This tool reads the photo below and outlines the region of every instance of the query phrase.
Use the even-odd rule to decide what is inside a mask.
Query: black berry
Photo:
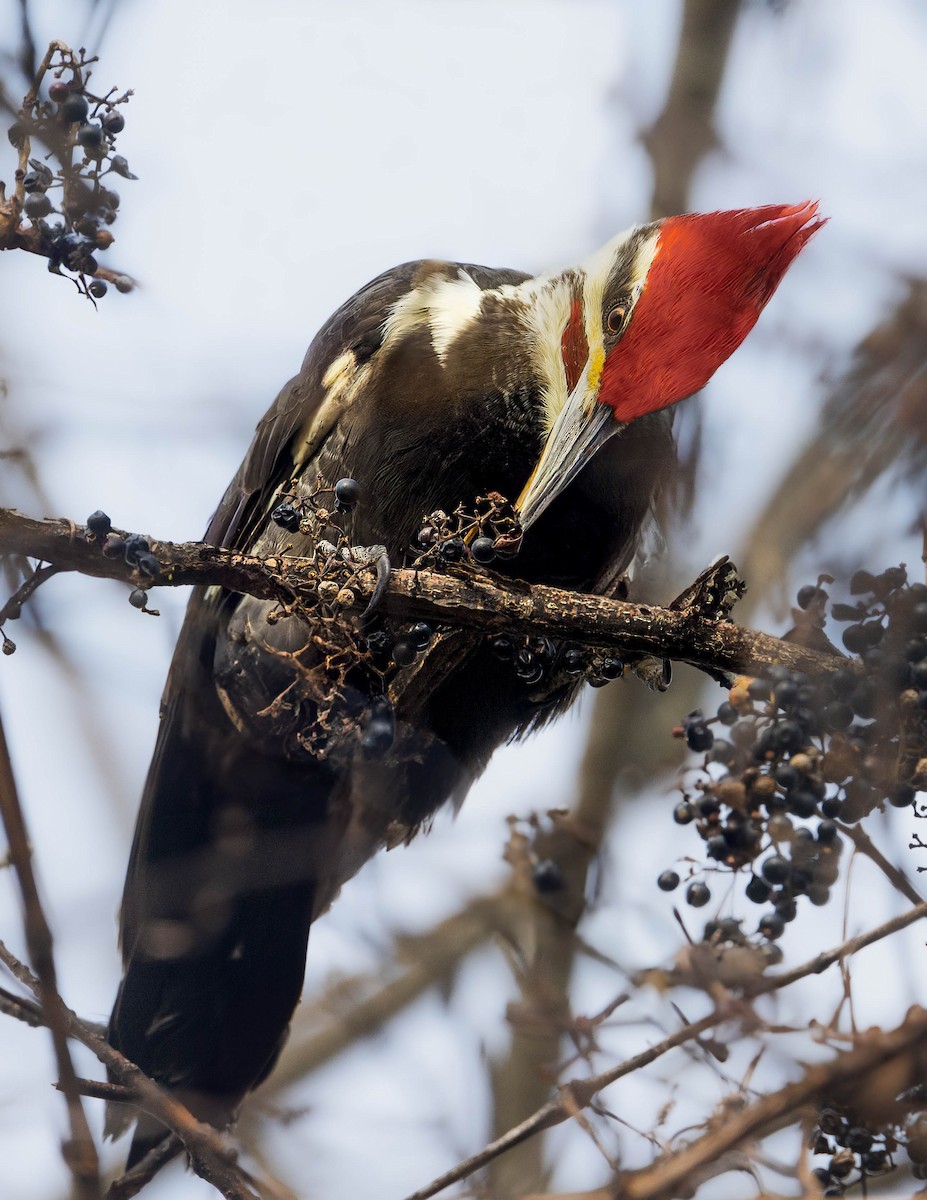
[[[771,884],[776,885],[784,883],[790,874],[790,865],[787,859],[778,855],[773,855],[764,862],[761,869],[763,877]]]
[[[532,880],[537,891],[543,894],[547,894],[562,890],[564,883],[561,871],[557,863],[552,860],[548,859],[537,862],[532,871]]]
[[[433,637],[433,630],[431,626],[425,622],[418,622],[413,625],[409,631],[409,635],[419,649],[423,649],[428,646]]]
[[[365,755],[369,757],[376,757],[383,754],[392,746],[394,739],[394,729],[391,721],[378,717],[371,720],[364,732],[362,742],[362,748]]]
[[[26,196],[23,206],[23,211],[30,220],[38,220],[48,215],[53,210],[52,202],[43,191],[35,191]]]
[[[85,97],[77,93],[70,93],[61,104],[60,111],[61,115],[67,122],[72,123],[85,120],[89,113],[89,105]]]
[[[492,539],[488,537],[477,537],[473,542],[470,548],[470,555],[473,561],[481,565],[485,565],[493,561],[496,557]]]
[[[103,126],[109,134],[115,135],[123,131],[125,127],[125,119],[122,114],[114,110],[106,114],[103,120]]]
[[[710,891],[706,884],[699,882],[692,882],[686,890],[686,899],[688,904],[693,907],[698,908],[702,907],[709,903],[711,896]]]
[[[498,658],[504,661],[509,661],[513,658],[515,653],[514,644],[511,638],[506,635],[498,635],[492,639],[490,644],[493,652]]]
[[[360,486],[357,481],[352,478],[342,478],[336,483],[334,491],[336,503],[342,511],[350,512],[360,500],[361,492]]]
[[[298,531],[302,519],[299,510],[289,503],[281,503],[274,508],[271,514],[271,519],[279,526],[291,532]]]
[[[108,515],[101,510],[96,510],[87,519],[87,528],[97,537],[104,537],[109,533],[112,528],[112,524]]]
[[[392,648],[392,658],[396,665],[403,667],[411,665],[415,661],[418,652],[418,648],[415,642],[409,637],[400,637],[395,642]]]

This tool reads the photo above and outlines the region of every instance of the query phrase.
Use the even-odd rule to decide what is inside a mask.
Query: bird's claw
[[[385,594],[391,575],[391,565],[387,549],[382,545],[352,547],[350,552],[352,560],[359,565],[375,565],[377,576],[376,584],[367,606],[361,614],[359,620],[362,630],[377,612]]]

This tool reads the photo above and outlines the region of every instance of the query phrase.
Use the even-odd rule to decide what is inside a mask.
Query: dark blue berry
[[[821,588],[814,585],[805,585],[798,590],[797,597],[797,602],[799,607],[806,610],[816,599],[827,600],[827,593]]]
[[[842,637],[843,643],[847,650],[854,654],[861,654],[869,645],[868,639],[862,624],[854,624],[847,627],[843,632]]]
[[[710,750],[713,744],[714,737],[710,728],[702,722],[694,721],[687,724],[686,729],[686,741],[690,750],[697,752],[704,752]]]
[[[704,907],[711,900],[711,894],[709,888],[704,883],[698,882],[693,882],[688,887],[686,893],[686,900],[689,905],[696,908]]]
[[[81,126],[78,131],[77,136],[78,141],[88,155],[92,157],[100,157],[104,151],[104,139],[102,126],[95,123],[89,123]]]
[[[736,723],[738,718],[737,711],[730,702],[724,701],[719,706],[717,712],[717,716],[720,723],[726,726],[732,726]]]
[[[444,542],[440,547],[439,553],[444,562],[449,563],[455,563],[459,562],[463,559],[466,549],[464,541],[460,537],[455,537]]]
[[[413,640],[419,649],[424,649],[429,645],[433,637],[433,630],[431,626],[425,622],[418,622],[413,625],[409,631],[409,635]]]
[[[914,801],[916,793],[914,788],[905,783],[901,783],[896,785],[889,795],[888,799],[891,805],[895,807],[902,808],[910,806]]]
[[[506,635],[498,635],[493,637],[490,644],[493,652],[498,658],[504,661],[509,661],[513,659],[515,654],[514,644],[512,638]]]
[[[137,534],[130,534],[125,538],[124,549],[126,562],[132,566],[137,566],[139,555],[150,551],[150,545],[147,539],[143,535]]]
[[[771,889],[769,884],[759,876],[752,875],[745,889],[745,894],[748,899],[754,903],[765,903],[771,893]]]
[[[342,478],[335,485],[334,494],[337,507],[346,512],[350,512],[360,500],[361,492],[360,486],[357,481],[352,478]]]
[[[98,538],[106,536],[112,530],[112,524],[111,520],[107,514],[101,510],[95,510],[87,519],[87,527],[91,533]]]
[[[274,523],[291,532],[295,532],[299,530],[302,517],[298,509],[289,503],[281,503],[275,507],[271,513],[271,518]]]
[[[393,662],[398,666],[403,667],[411,665],[415,661],[418,651],[418,647],[414,640],[409,637],[400,637],[394,642],[391,653]]]
[[[782,884],[787,880],[791,869],[789,861],[780,855],[773,855],[763,863],[761,869],[763,877],[771,884],[776,885]]]
[[[362,742],[362,748],[365,755],[369,757],[377,757],[383,754],[392,746],[395,735],[392,722],[386,718],[375,717],[369,722],[364,731]]]
[[[549,859],[538,862],[534,867],[532,873],[532,880],[537,892],[544,894],[549,894],[563,889],[564,883],[561,871],[557,863]]]
[[[85,120],[89,113],[89,105],[85,97],[77,93],[72,93],[61,103],[60,112],[62,117],[69,123]]]
[[[759,923],[758,930],[760,934],[770,940],[775,940],[783,935],[785,928],[785,922],[779,913],[772,913],[763,916]]]
[[[35,191],[26,196],[23,206],[23,211],[30,220],[38,220],[48,215],[53,210],[52,202],[43,191]]]
[[[676,889],[680,882],[680,878],[677,872],[670,870],[666,870],[660,874],[657,881],[658,887],[665,892],[670,892]]]
[[[585,668],[586,662],[586,657],[584,651],[574,647],[566,650],[563,655],[562,662],[563,669],[569,674],[574,675],[581,674]]]
[[[492,562],[496,556],[492,539],[488,537],[477,537],[470,547],[470,556],[475,563],[482,565],[486,565]]]
[[[817,840],[823,844],[828,844],[834,842],[838,835],[838,830],[836,825],[831,819],[825,819],[819,823],[817,831]]]
[[[827,706],[824,712],[824,720],[829,729],[837,731],[845,729],[850,725],[853,719],[854,709],[850,704],[844,701],[835,700]]]

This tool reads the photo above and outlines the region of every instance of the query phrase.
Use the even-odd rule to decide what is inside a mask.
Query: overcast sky
[[[120,146],[140,180],[126,183],[110,261],[139,278],[141,290],[91,306],[26,254],[6,254],[0,264],[0,373],[9,390],[0,412],[0,442],[32,439],[50,514],[82,518],[100,506],[121,526],[180,541],[199,536],[273,394],[298,367],[313,331],[348,294],[388,265],[428,255],[537,270],[570,263],[648,213],[651,174],[637,135],[660,111],[671,70],[681,8],[674,0],[340,0],[336,3],[123,1],[109,26],[93,82],[135,88]],[[733,547],[815,419],[825,375],[844,366],[850,348],[900,293],[899,275],[925,273],[927,10],[918,0],[792,0],[777,7],[755,0],[740,19],[719,111],[719,147],[696,176],[692,206],[703,209],[819,198],[831,222],[794,267],[749,340],[705,393],[708,480],[685,552],[696,566]],[[0,663],[0,700],[58,942],[65,999],[86,1018],[105,1019],[118,981],[115,916],[135,806],[156,730],[158,699],[185,597],[158,593],[159,621],[130,609],[123,586],[63,578],[48,585],[42,617],[67,654],[69,674],[26,627],[12,631],[20,651]],[[276,1166],[300,1194],[398,1198],[479,1145],[487,1130],[481,1047],[502,1048],[507,977],[487,955],[469,966],[453,999],[454,1037],[437,1000],[422,1001],[381,1039],[318,1075],[302,1097],[310,1112],[272,1139]],[[568,804],[584,726],[580,713],[523,746],[500,751],[456,823],[442,819],[432,837],[373,863],[313,932],[308,987],[317,989],[331,971],[374,967],[389,928],[423,928],[502,875],[506,815]],[[0,1193],[21,1200],[50,1200],[64,1193],[54,1134],[64,1126],[43,1037],[0,1019]],[[610,857],[617,869],[588,932],[640,963],[669,956],[679,934],[652,883],[655,858],[622,852],[655,838],[672,864],[674,830],[640,805],[627,816]],[[38,42],[88,38],[79,0],[35,0]],[[603,1163],[589,1146],[569,1145],[556,1178],[564,1187],[591,1187],[603,1181]],[[0,878],[0,936],[22,951],[15,892]],[[186,1200],[213,1194],[200,1180],[175,1174],[150,1195]],[[589,1012],[621,982],[590,969],[578,1005]],[[36,498],[6,466],[0,498],[36,512]],[[874,568],[917,553],[889,528]],[[15,39],[18,4],[0,0],[0,45]],[[839,914],[818,915],[822,945],[839,936]],[[0,137],[0,178],[12,182],[14,155]],[[647,1145],[630,1140],[628,1162],[647,1157]]]

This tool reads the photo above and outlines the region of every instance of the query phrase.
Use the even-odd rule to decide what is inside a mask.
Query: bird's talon
[[[376,565],[377,580],[369,602],[359,619],[361,630],[365,627],[377,612],[385,594],[390,578],[392,568],[386,547],[379,545],[366,547],[360,546],[351,548],[351,557],[354,562],[364,565]]]

